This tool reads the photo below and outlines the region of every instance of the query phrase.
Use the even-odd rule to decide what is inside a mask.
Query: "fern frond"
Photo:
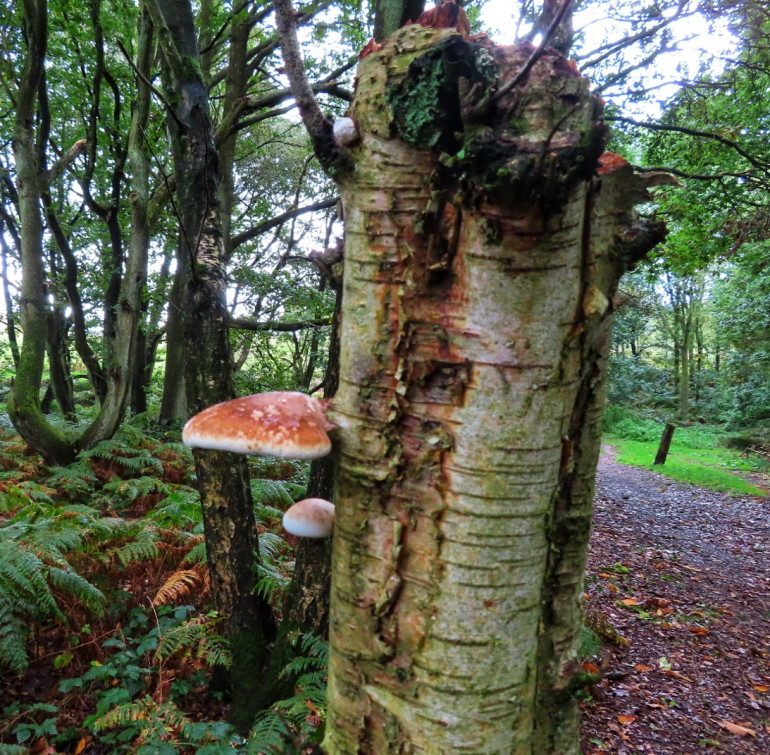
[[[142,476],[133,478],[125,479],[116,478],[105,484],[101,491],[101,495],[107,495],[128,501],[133,501],[140,497],[156,494],[168,495],[172,492],[170,486],[155,477],[143,475]]]
[[[275,598],[285,592],[288,588],[291,582],[291,578],[285,575],[270,565],[257,564],[255,568],[257,573],[256,591],[269,602],[273,602]]]
[[[47,481],[49,485],[60,490],[72,498],[88,495],[95,489],[98,483],[98,479],[91,466],[80,461],[68,467],[50,467]]]
[[[65,618],[52,591],[52,587],[62,594],[78,599],[89,609],[97,613],[102,611],[105,600],[101,592],[72,570],[55,542],[44,548],[40,541],[30,542],[21,537],[27,535],[40,536],[29,523],[16,522],[0,528],[0,664],[19,672],[23,671],[27,664],[26,645],[33,624],[53,619],[63,621]]]
[[[162,526],[178,529],[192,530],[196,526],[202,522],[202,512],[199,493],[196,489],[188,486],[179,485],[169,492],[164,500],[158,503],[153,510],[148,513],[147,517]]]
[[[171,574],[165,582],[159,589],[152,601],[153,605],[157,607],[160,606],[178,602],[188,597],[192,592],[201,587],[203,583],[203,579],[197,571],[193,570],[179,570]]]
[[[177,653],[184,651],[183,657],[187,659],[194,658],[211,666],[218,665],[229,667],[231,660],[229,645],[226,639],[214,631],[215,627],[221,620],[214,611],[206,614],[196,616],[184,622],[173,627],[161,637],[156,654],[160,658],[167,658]]]
[[[103,615],[106,599],[102,592],[81,576],[70,569],[63,569],[52,566],[49,570],[49,577],[51,584],[62,592],[81,601],[87,609],[98,615]]]
[[[124,567],[136,561],[148,561],[157,557],[160,552],[160,538],[157,531],[153,529],[148,529],[135,540],[115,550],[114,554]]]
[[[253,479],[251,482],[251,488],[252,494],[255,504],[258,508],[270,507],[282,511],[293,504],[294,500],[287,490],[287,484],[279,481],[264,479]]]
[[[201,539],[202,540],[192,547],[183,560],[183,563],[198,563],[205,564],[207,560],[207,556],[205,540]]]

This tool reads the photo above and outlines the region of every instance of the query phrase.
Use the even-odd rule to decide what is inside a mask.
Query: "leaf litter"
[[[605,448],[598,469],[594,520],[586,578],[586,622],[603,638],[602,658],[588,659],[604,670],[604,680],[584,691],[581,752],[585,755],[647,753],[658,755],[698,755],[702,753],[770,753],[770,497],[736,497],[676,482],[650,471],[616,464],[611,448]]]

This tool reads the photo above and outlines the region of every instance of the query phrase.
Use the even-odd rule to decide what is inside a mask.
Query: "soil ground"
[[[604,681],[588,689],[584,705],[582,751],[585,755],[647,753],[658,755],[694,755],[702,753],[770,753],[770,497],[738,497],[677,483],[654,472],[616,464],[611,448],[604,449],[597,477],[596,509],[587,572],[586,605],[589,621],[603,637],[602,655],[594,660],[604,671]]]

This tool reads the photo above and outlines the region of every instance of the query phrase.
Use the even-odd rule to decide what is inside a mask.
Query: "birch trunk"
[[[534,49],[530,46],[499,48],[487,40],[467,41],[452,31],[406,27],[359,65],[357,95],[350,112],[363,138],[350,152],[356,168],[340,179],[346,224],[340,384],[331,415],[340,424],[331,606],[328,753],[528,753],[562,755],[578,752],[576,691],[583,683],[578,657],[583,575],[589,530],[613,292],[622,271],[664,236],[662,224],[638,222],[631,208],[648,194],[626,161],[605,158],[601,177],[596,172],[606,139],[599,99],[589,95],[587,81],[559,54],[548,50],[519,85],[495,101],[492,92],[519,72]]]

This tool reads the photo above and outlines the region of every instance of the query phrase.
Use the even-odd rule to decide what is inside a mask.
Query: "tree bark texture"
[[[648,198],[644,183],[623,159],[604,159],[597,174],[606,139],[600,100],[588,94],[588,82],[560,54],[547,50],[521,84],[497,99],[493,93],[526,63],[533,46],[497,47],[487,40],[465,41],[454,30],[403,29],[359,65],[356,97],[350,113],[362,137],[350,153],[356,168],[340,181],[346,222],[340,385],[329,415],[339,424],[330,639],[329,717],[324,745],[328,753],[527,753],[565,755],[578,752],[578,710],[574,692],[582,687],[578,657],[583,575],[589,531],[613,293],[621,272],[665,236],[662,224],[638,221],[632,207]]]
[[[180,226],[180,265],[187,270],[184,316],[186,353],[185,386],[190,408],[195,411],[233,397],[226,291],[225,248],[221,230],[218,166],[207,91],[202,78],[192,13],[189,0],[154,0],[149,3],[167,66],[164,78],[168,99],[175,109],[167,117],[173,145]],[[273,627],[270,607],[255,591],[254,567],[258,546],[256,526],[245,458],[235,454],[195,449],[194,458],[201,495],[208,561],[214,597],[219,614],[223,617],[232,655],[231,673],[232,701],[230,719],[241,732],[246,733],[269,694],[264,674]]]

